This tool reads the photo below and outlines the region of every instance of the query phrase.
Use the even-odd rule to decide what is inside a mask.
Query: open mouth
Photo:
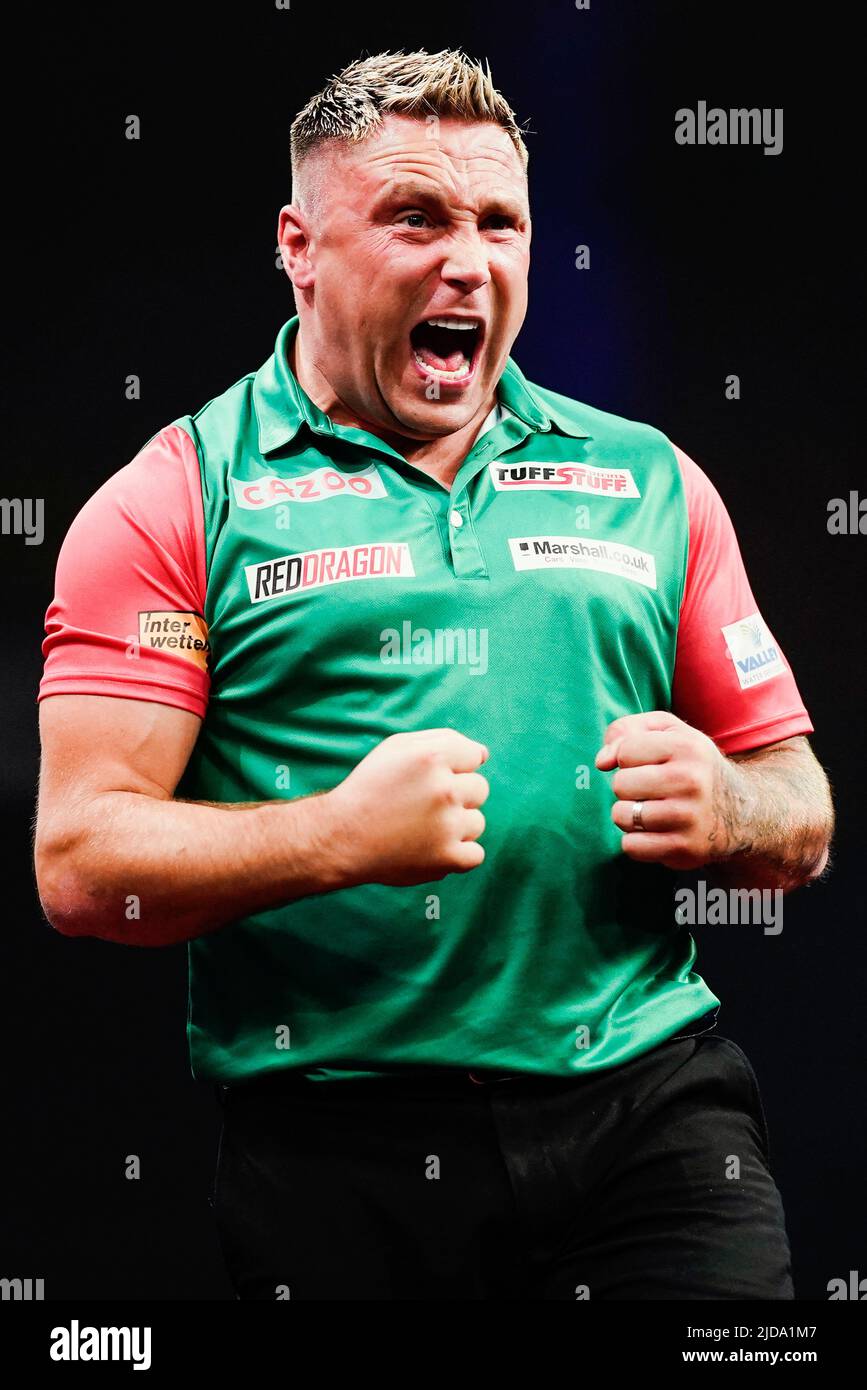
[[[472,378],[484,334],[484,326],[481,319],[454,315],[444,315],[424,320],[414,326],[409,335],[413,359],[425,378],[433,378],[444,384],[464,384]]]

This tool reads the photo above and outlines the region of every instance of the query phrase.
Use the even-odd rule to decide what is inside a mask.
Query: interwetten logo
[[[155,650],[167,650],[182,657],[201,669],[206,670],[209,650],[208,629],[203,616],[191,611],[161,610],[139,612],[139,644]]]
[[[284,556],[274,560],[244,567],[251,600],[256,603],[272,598],[354,580],[377,578],[416,577],[409,546],[406,542],[370,543],[334,549],[326,548]]]
[[[347,494],[364,499],[386,498],[387,493],[381,477],[374,464],[352,473],[346,473],[333,466],[319,468],[301,476],[288,478],[270,475],[251,480],[231,479],[236,504],[243,509],[259,510],[287,502],[312,503]]]
[[[605,468],[582,464],[513,464],[491,463],[488,468],[496,490],[531,489],[565,490],[630,498],[641,497],[629,468]]]
[[[542,568],[573,568],[594,570],[614,574],[651,588],[656,588],[655,556],[621,543],[616,544],[591,538],[575,542],[569,537],[557,536],[509,538],[509,545],[516,570],[534,570]]]

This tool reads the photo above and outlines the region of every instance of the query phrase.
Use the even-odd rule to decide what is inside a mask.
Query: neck
[[[478,435],[479,430],[496,402],[495,394],[488,399],[465,426],[447,435],[424,439],[416,439],[360,415],[347,406],[337,395],[324,375],[306,353],[299,325],[289,351],[289,365],[301,388],[320,410],[335,423],[361,429],[381,439],[415,467],[429,475],[448,489]]]

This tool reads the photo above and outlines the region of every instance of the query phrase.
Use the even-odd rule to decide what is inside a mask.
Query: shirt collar
[[[340,436],[348,439],[357,438],[361,432],[337,425],[303,391],[290,368],[288,354],[299,324],[297,314],[283,325],[277,336],[274,352],[254,376],[253,399],[258,425],[260,453],[264,455],[289,443],[304,423],[315,433]],[[562,432],[574,437],[589,437],[571,416],[547,399],[543,402],[510,356],[498,383],[498,402],[528,425],[533,431],[548,432],[554,425]]]
[[[500,423],[510,412],[498,399],[494,406],[489,413],[478,432],[474,443],[481,439],[483,435]]]

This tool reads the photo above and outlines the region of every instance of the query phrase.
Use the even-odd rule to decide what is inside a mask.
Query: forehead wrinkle
[[[429,180],[432,185],[431,193],[442,197],[444,190],[448,200],[473,207],[481,197],[495,201],[499,198],[516,204],[526,211],[525,180],[515,178],[515,173],[506,160],[496,160],[497,167],[491,168],[489,159],[483,154],[456,160],[437,150],[436,154],[429,148],[417,151],[402,150],[396,157],[394,150],[380,151],[367,163],[367,170],[376,173],[387,173],[387,183],[416,182],[422,185]]]
[[[516,159],[511,158],[511,145],[507,151],[496,143],[489,144],[466,155],[450,152],[441,139],[429,139],[421,137],[416,141],[405,140],[379,146],[368,151],[358,162],[361,167],[375,168],[384,163],[398,168],[402,161],[407,161],[407,168],[414,169],[413,161],[419,161],[419,165],[432,164],[442,171],[446,168],[459,173],[470,173],[476,165],[496,164],[509,178],[524,177],[523,169],[515,170]]]

